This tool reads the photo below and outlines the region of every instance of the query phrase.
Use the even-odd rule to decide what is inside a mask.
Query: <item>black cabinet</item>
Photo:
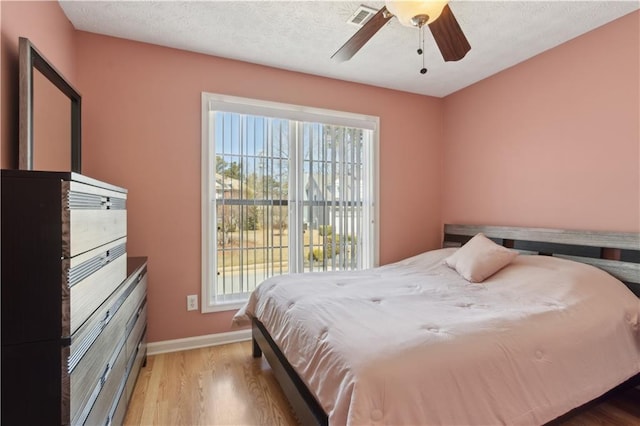
[[[128,258],[126,251],[126,190],[76,173],[1,170],[1,235],[2,417],[2,424],[103,424],[122,421],[133,383],[146,356],[146,258]]]

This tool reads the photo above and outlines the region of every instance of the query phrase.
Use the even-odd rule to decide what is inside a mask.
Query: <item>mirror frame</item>
[[[34,147],[33,132],[34,120],[33,103],[33,70],[36,69],[65,95],[71,100],[70,122],[71,130],[71,172],[81,173],[81,95],[62,75],[34,46],[28,38],[19,37],[19,44],[19,169],[33,170]]]

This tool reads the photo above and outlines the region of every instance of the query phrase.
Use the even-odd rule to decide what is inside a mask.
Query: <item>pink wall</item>
[[[128,188],[128,253],[149,256],[149,340],[155,341],[229,331],[231,313],[202,314],[186,311],[185,295],[200,293],[201,277],[200,199],[201,95],[203,91],[375,115],[381,118],[380,148],[381,262],[386,263],[438,246],[440,242],[440,180],[442,100],[297,73],[87,33],[79,32],[77,36],[79,85],[83,93],[83,171],[87,174]]]
[[[37,70],[33,71],[33,89],[34,93],[33,104],[33,138],[34,142],[33,155],[33,168],[37,170],[66,171],[71,170],[71,134],[70,117],[71,103],[70,99],[42,74]]]
[[[442,218],[444,223],[474,223],[628,231],[640,231],[640,143],[639,12],[635,12],[447,97],[444,102],[444,176]]]
[[[64,14],[57,1],[2,1],[0,3],[1,13],[0,37],[1,73],[1,118],[2,124],[0,132],[1,137],[0,164],[2,168],[17,168],[18,156],[18,37],[28,37],[36,47],[65,77],[71,84],[75,85],[76,74],[75,63],[75,30]]]

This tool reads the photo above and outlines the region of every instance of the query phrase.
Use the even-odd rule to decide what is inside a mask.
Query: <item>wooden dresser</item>
[[[101,425],[122,423],[138,372],[146,359],[146,306],[147,258],[128,258],[126,251],[127,218],[126,211],[127,190],[76,173],[2,170],[1,181],[1,330],[2,334],[1,371],[1,424],[46,424]]]

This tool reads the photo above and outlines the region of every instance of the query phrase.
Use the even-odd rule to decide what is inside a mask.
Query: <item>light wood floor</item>
[[[296,425],[295,418],[264,358],[257,360],[252,358],[250,341],[221,346],[150,356],[146,367],[141,370],[125,420],[126,425]],[[625,393],[620,394],[579,413],[554,424],[572,426],[608,425],[612,426],[629,425],[640,425],[640,391],[633,389]]]

